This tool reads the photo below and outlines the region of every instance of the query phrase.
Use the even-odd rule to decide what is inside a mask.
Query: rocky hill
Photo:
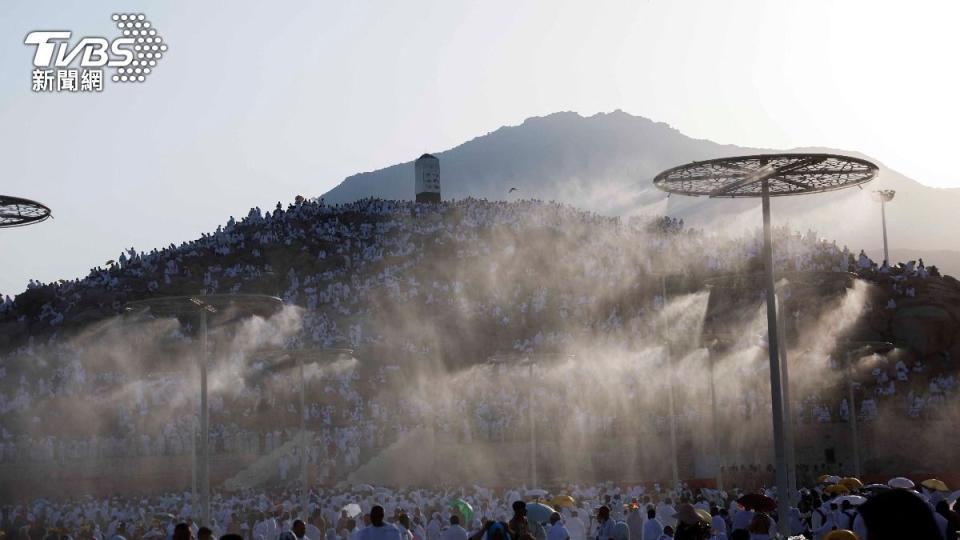
[[[761,267],[758,236],[710,234],[663,216],[628,219],[607,217],[543,201],[492,202],[467,199],[433,206],[374,199],[334,207],[304,200],[266,213],[259,209],[189,243],[148,252],[127,251],[111,267],[95,269],[83,279],[34,286],[0,306],[0,430],[13,436],[0,442],[0,462],[63,456],[132,457],[179,456],[190,451],[187,437],[196,407],[196,319],[146,321],[123,313],[127,301],[167,295],[238,292],[276,294],[290,307],[268,319],[237,323],[211,317],[210,348],[215,452],[227,455],[269,454],[298,432],[297,380],[285,372],[261,380],[250,375],[269,363],[257,355],[262,348],[352,348],[358,363],[314,379],[308,388],[311,428],[331,465],[352,471],[420,426],[433,426],[441,439],[460,445],[481,438],[489,445],[516,444],[529,434],[521,402],[532,390],[544,425],[566,427],[545,436],[544,448],[562,448],[583,462],[613,433],[638,434],[648,440],[664,440],[664,334],[678,360],[684,384],[677,397],[685,407],[684,432],[701,433],[707,417],[704,346],[720,334],[729,342],[717,364],[731,444],[751,450],[750,464],[765,460],[768,422],[740,422],[769,406],[763,347],[763,293],[756,284],[737,289],[705,288],[708,278],[749,280]],[[894,341],[896,353],[856,372],[864,422],[885,416],[943,419],[955,408],[960,337],[960,283],[930,268],[902,267],[881,270],[821,237],[776,228],[777,271],[788,281],[785,319],[796,414],[804,424],[842,420],[845,375],[835,345],[845,339]],[[534,385],[525,370],[497,366],[491,359],[542,353],[558,363],[538,371]],[[650,475],[658,475],[662,460],[651,459]]]
[[[759,221],[759,203],[749,200],[716,200],[667,197],[652,186],[652,178],[663,169],[695,160],[775,151],[770,149],[746,148],[690,138],[665,124],[617,111],[586,117],[568,111],[529,119],[517,126],[504,127],[445,151],[432,151],[441,161],[442,192],[445,198],[477,197],[493,200],[532,198],[557,201],[590,211],[619,216],[657,213],[685,219],[688,224],[701,227],[754,228]],[[954,232],[954,212],[960,205],[960,189],[929,188],[879,164],[882,174],[864,189],[774,200],[774,222],[790,224],[794,229],[827,231],[839,243],[866,249],[873,258],[882,259],[879,207],[870,199],[870,190],[893,189],[899,194],[887,210],[893,261],[922,257],[954,275],[960,275],[960,237]],[[328,203],[343,203],[370,196],[401,200],[413,198],[413,164],[409,162],[351,176],[323,196]],[[845,150],[820,148],[789,151],[820,151],[859,155]]]

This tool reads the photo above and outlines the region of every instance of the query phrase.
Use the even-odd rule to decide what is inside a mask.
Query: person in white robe
[[[657,513],[655,507],[648,507],[647,514],[647,519],[643,527],[642,540],[658,540],[663,533],[663,525],[657,517]]]
[[[566,526],[570,536],[570,540],[586,540],[586,526],[579,515],[581,513],[576,509],[572,509],[570,517],[566,522]]]
[[[555,512],[551,515],[550,520],[551,524],[547,531],[547,540],[571,540],[569,531],[567,529],[564,525],[559,513]]]
[[[468,536],[467,532],[460,524],[460,518],[456,514],[450,517],[449,527],[444,531],[440,537],[440,540],[466,540]]]
[[[656,514],[664,527],[669,526],[675,529],[677,521],[673,516],[677,513],[672,504],[672,500],[668,497],[656,506]]]
[[[426,540],[440,540],[440,536],[442,529],[442,525],[440,521],[440,515],[437,511],[432,514],[432,518],[428,524],[426,530]]]

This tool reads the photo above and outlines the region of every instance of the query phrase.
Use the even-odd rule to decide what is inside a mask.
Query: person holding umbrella
[[[673,516],[677,521],[677,526],[674,537],[678,540],[708,540],[711,530],[711,516],[705,510],[695,508],[691,503],[685,503],[679,506],[678,512]]]

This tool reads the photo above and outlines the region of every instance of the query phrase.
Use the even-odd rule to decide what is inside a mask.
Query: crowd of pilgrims
[[[542,201],[495,202],[467,199],[432,205],[372,199],[334,206],[298,198],[294,204],[263,213],[259,208],[196,240],[147,252],[128,251],[81,279],[44,284],[32,282],[25,294],[0,301],[0,324],[20,324],[30,328],[30,338],[0,355],[0,463],[192,453],[196,405],[192,372],[143,374],[83,362],[83,347],[66,337],[72,318],[120,315],[126,300],[199,289],[209,293],[278,291],[285,302],[304,307],[299,343],[314,347],[382,347],[425,358],[437,352],[413,332],[384,336],[388,323],[377,317],[377,309],[389,302],[392,313],[468,314],[470,323],[511,336],[506,348],[521,352],[560,346],[572,336],[623,334],[630,315],[602,301],[631,283],[650,282],[666,261],[682,261],[679,272],[702,275],[757,269],[761,244],[759,232],[736,238],[685,228],[682,221],[666,218],[621,220]],[[400,392],[374,398],[372,390],[402,369],[387,357],[361,377],[358,370],[346,370],[314,383],[306,412],[308,425],[318,435],[309,460],[318,467],[347,470],[360,464],[364,453],[382,447],[423,421],[414,396]],[[269,453],[291,439],[299,429],[297,392],[269,392],[261,385],[211,395],[211,432],[214,453]],[[889,294],[888,304],[865,309],[896,309],[896,300],[911,296],[937,270],[912,261],[894,266],[874,263],[862,252],[857,256],[809,231],[805,235],[778,227],[775,252],[778,270],[855,272],[881,285]],[[868,422],[885,404],[909,417],[922,417],[951,398],[958,384],[946,360],[932,367],[918,360],[878,366],[858,379],[865,390],[856,410]],[[469,419],[467,428],[441,422],[440,429],[457,437],[524,438],[521,381],[517,390],[493,396],[481,393],[454,400],[452,417]],[[801,398],[800,419],[809,422],[847,421],[849,409],[844,392],[820,392]],[[75,395],[100,406],[98,432],[58,420],[58,404],[69,404]],[[768,397],[761,391],[739,395],[731,410],[760,410]],[[664,301],[654,285],[631,309],[653,314]],[[546,260],[553,279],[542,280],[515,256]],[[605,414],[579,420],[585,429],[603,429]],[[548,249],[572,250],[561,254],[536,252],[544,238],[558,238]],[[282,388],[296,388],[294,374],[275,374]],[[297,458],[284,456],[279,469],[282,478]],[[130,390],[121,401],[114,398],[120,388]],[[541,395],[544,409],[551,409],[548,395]],[[666,411],[656,413],[663,428]]]
[[[549,492],[542,489],[490,489],[478,486],[442,489],[390,488],[359,484],[309,490],[305,508],[297,490],[285,487],[213,494],[209,522],[203,522],[200,500],[192,493],[168,493],[151,497],[82,498],[71,500],[43,499],[1,506],[0,539],[9,540],[409,540],[763,540],[780,538],[777,520],[786,520],[791,540],[955,540],[960,529],[960,515],[953,509],[960,491],[951,492],[940,480],[929,479],[918,485],[906,477],[891,478],[887,483],[865,485],[857,479],[824,475],[817,484],[797,490],[789,504],[781,504],[773,488],[746,493],[738,489],[691,488],[683,483],[672,489],[655,485],[566,485]]]

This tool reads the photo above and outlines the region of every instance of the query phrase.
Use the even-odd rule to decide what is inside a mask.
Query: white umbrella
[[[543,497],[547,495],[549,493],[545,490],[541,489],[529,489],[524,493],[528,496]]]
[[[349,518],[354,518],[361,514],[362,511],[359,505],[355,503],[350,503],[343,507],[341,511],[345,512]]]
[[[865,497],[858,495],[846,495],[838,497],[833,500],[838,504],[842,503],[844,501],[849,501],[852,506],[858,506],[866,502],[867,499]]]
[[[896,477],[889,480],[887,484],[889,486],[892,488],[903,489],[913,489],[915,486],[914,482],[907,478],[903,477]]]

